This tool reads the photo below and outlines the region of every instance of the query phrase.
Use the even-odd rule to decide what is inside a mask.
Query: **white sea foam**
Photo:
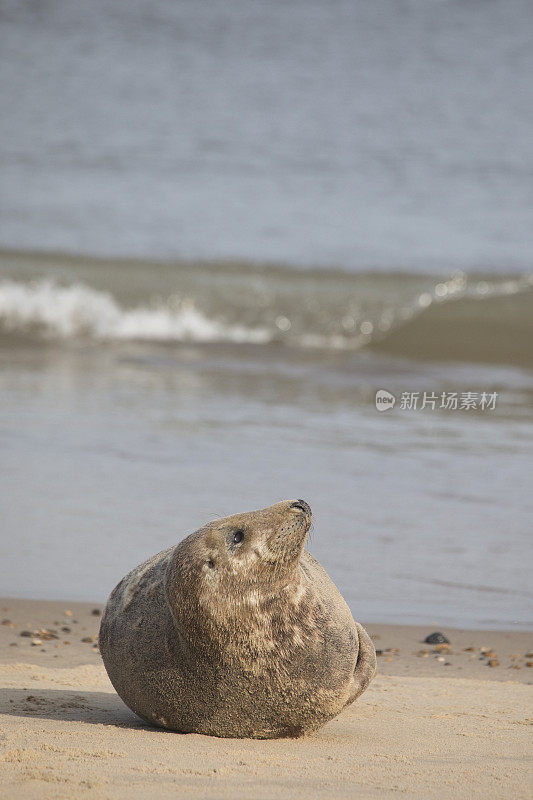
[[[102,340],[138,340],[211,342],[222,341],[262,343],[271,340],[271,333],[265,329],[248,327],[236,324],[227,324],[209,318],[196,308],[193,301],[186,299],[176,302],[174,308],[159,306],[124,309],[119,306],[110,294],[82,285],[61,286],[49,280],[44,280],[27,284],[6,280],[0,283],[0,324],[9,331],[20,332],[38,331],[49,337],[69,338],[79,336],[88,336]]]

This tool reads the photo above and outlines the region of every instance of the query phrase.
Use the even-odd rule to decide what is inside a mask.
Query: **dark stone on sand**
[[[32,637],[33,635],[32,631],[24,630],[22,632],[21,630],[20,636],[25,637]]]
[[[91,612],[92,615],[96,616],[100,616],[101,614],[101,610],[98,608],[93,608]]]
[[[8,618],[4,619],[3,619],[1,623],[3,625],[8,625],[12,624],[10,619],[6,619]]]
[[[450,644],[449,640],[443,633],[439,632],[433,632],[425,638],[424,642],[430,644]]]
[[[67,626],[64,626],[61,628],[62,632],[69,633],[71,632],[71,628]]]

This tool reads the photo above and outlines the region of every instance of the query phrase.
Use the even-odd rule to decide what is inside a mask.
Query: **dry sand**
[[[99,622],[90,605],[0,599],[0,741],[0,796],[2,800],[64,798],[203,798],[378,798],[396,795],[411,798],[530,798],[532,793],[530,730],[533,721],[531,664],[532,636],[523,633],[447,631],[452,650],[438,652],[421,642],[430,629],[367,625],[383,655],[379,659],[380,674],[358,701],[315,735],[298,740],[255,741],[218,739],[197,735],[181,735],[145,726],[122,703],[112,689],[91,638],[96,634]],[[56,630],[57,640],[37,630]],[[490,648],[493,654],[482,654],[479,648]],[[33,636],[20,636],[27,629]],[[489,660],[500,662],[489,668]]]

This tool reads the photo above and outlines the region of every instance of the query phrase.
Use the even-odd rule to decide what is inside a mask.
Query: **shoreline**
[[[377,652],[379,674],[438,677],[444,672],[453,677],[533,683],[533,632],[514,630],[465,629],[427,625],[405,625],[368,623],[361,621],[373,640]],[[53,667],[101,663],[96,643],[100,617],[105,604],[88,602],[0,598],[0,663],[7,664],[27,661],[31,657],[32,661],[41,665]],[[450,644],[442,646],[424,643],[426,636],[436,631],[444,633]],[[44,639],[38,632],[52,629],[54,638]],[[32,635],[21,636],[23,630]],[[31,644],[37,640],[41,645]]]
[[[423,638],[436,629],[426,626],[366,625],[378,651],[378,674],[361,698],[315,734],[296,740],[247,740],[176,734],[144,725],[118,698],[107,677],[95,642],[103,604],[12,599],[0,599],[0,780],[10,800],[64,800],[73,796],[98,800],[122,800],[152,795],[155,799],[179,796],[195,798],[283,798],[370,798],[399,795],[415,798],[527,798],[530,788],[528,727],[533,722],[527,715],[533,692],[533,635],[519,631],[475,631],[443,629],[451,644],[444,648],[423,643]]]

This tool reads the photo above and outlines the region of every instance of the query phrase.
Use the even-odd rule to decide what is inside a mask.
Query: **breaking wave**
[[[260,329],[253,330],[237,325],[225,325],[209,319],[188,300],[177,303],[175,308],[155,307],[121,308],[108,293],[95,290],[83,285],[59,286],[48,280],[27,285],[7,280],[0,284],[0,321],[5,332],[65,339],[86,336],[101,340],[143,340],[163,342],[181,341],[204,342],[226,341],[262,343],[269,340],[268,332]]]
[[[25,259],[0,253],[0,341],[6,346],[20,338],[56,341],[87,338],[104,343],[127,341],[251,344],[263,345],[273,344],[319,350],[354,350],[366,348],[406,358],[494,362],[533,366],[533,276],[497,278],[458,273],[439,281],[434,276],[391,273],[348,273],[332,270],[297,270],[267,266],[229,263],[161,264],[138,262],[100,262],[96,260],[36,255]]]

